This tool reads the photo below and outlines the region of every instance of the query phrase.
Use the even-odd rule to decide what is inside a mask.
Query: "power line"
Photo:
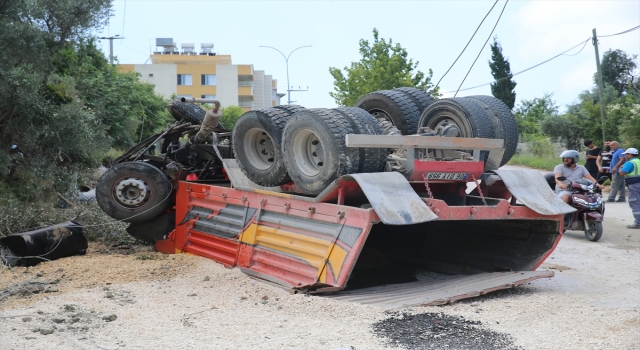
[[[593,38],[589,36],[589,38],[564,51],[563,52],[535,65],[513,74],[509,76],[494,80],[494,81],[476,86],[458,90],[459,91],[465,91],[470,90],[489,85],[495,82],[500,81],[505,79],[509,79],[514,76],[521,74],[539,66],[559,57],[581,45],[583,45],[582,49],[577,53],[581,52],[589,41]],[[612,36],[624,34],[636,30],[640,29],[640,25],[635,27],[619,33],[608,35],[607,36]],[[445,91],[444,93],[450,93],[453,91]],[[565,55],[568,56],[574,56],[578,53],[572,55]],[[605,36],[597,36],[600,38]]]
[[[607,35],[600,35],[597,37],[609,37],[623,34],[636,30],[640,28],[640,24],[639,26],[637,26],[619,33]]]
[[[498,2],[500,0],[496,0],[492,7],[490,9],[484,17],[465,46],[462,51],[449,68],[440,79],[436,85],[436,86],[440,86],[439,85],[442,80],[453,67],[458,60],[464,52],[474,37],[485,20],[492,11],[495,6]]]
[[[481,49],[476,58],[469,69],[463,80],[458,88],[458,89],[454,95],[454,98],[460,90],[460,89],[470,72],[479,57],[487,43],[493,34],[494,31],[498,24],[505,9],[507,5],[509,0],[506,0],[505,4],[490,34],[485,42],[481,48]]]

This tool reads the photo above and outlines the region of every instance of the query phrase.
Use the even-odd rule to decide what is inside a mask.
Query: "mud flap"
[[[397,172],[382,172],[380,173],[368,173],[352,174],[344,176],[343,178],[352,179],[356,181],[374,209],[384,224],[391,225],[407,225],[421,223],[436,220],[438,217],[432,212],[421,198],[417,194],[403,175]]]
[[[517,271],[513,272],[504,272],[482,273],[471,275],[461,275],[447,276],[409,283],[394,284],[328,294],[324,297],[340,300],[376,306],[386,310],[414,306],[428,306],[448,304],[458,300],[479,296],[493,291],[510,288],[541,278],[550,278],[554,276],[553,271]]]
[[[577,210],[570,206],[560,199],[549,187],[549,185],[542,174],[536,170],[494,170],[493,172],[500,177],[511,194],[527,207],[540,214],[547,215],[557,215],[575,212]]]

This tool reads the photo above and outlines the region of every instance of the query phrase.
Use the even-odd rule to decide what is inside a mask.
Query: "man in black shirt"
[[[610,145],[611,139],[606,139],[604,148],[597,157],[596,162],[599,172],[597,179],[603,176],[607,176],[611,180],[610,164],[613,153],[611,150]]]
[[[588,148],[586,152],[586,160],[585,167],[589,173],[593,178],[598,179],[599,168],[596,162],[597,159],[602,150],[601,148],[597,147],[593,144],[592,140],[588,139],[584,141],[584,145]]]

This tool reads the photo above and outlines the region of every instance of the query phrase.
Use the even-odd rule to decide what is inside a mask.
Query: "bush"
[[[69,221],[73,221],[83,226],[83,232],[89,241],[98,241],[108,245],[123,244],[130,244],[137,241],[125,231],[128,224],[115,220],[105,214],[99,207],[95,201],[91,203],[78,203],[73,207],[66,209],[55,208],[51,202],[42,202],[35,204],[24,204],[13,198],[8,200],[5,192],[5,198],[0,204],[0,237],[34,230]]]
[[[524,141],[528,144],[530,152],[535,156],[540,157],[546,158],[550,158],[554,157],[554,149],[552,144],[548,138],[543,135],[533,134],[529,134],[524,136]]]

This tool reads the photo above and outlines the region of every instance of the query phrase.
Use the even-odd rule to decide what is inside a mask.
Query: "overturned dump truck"
[[[535,271],[553,251],[563,234],[563,215],[574,210],[556,197],[540,173],[532,170],[498,170],[515,152],[517,132],[513,115],[501,101],[487,96],[435,100],[419,89],[402,88],[375,92],[362,97],[357,106],[328,109],[307,109],[293,104],[246,112],[237,122],[230,136],[226,129],[219,132],[205,125],[216,125],[220,116],[212,110],[205,112],[204,127],[193,128],[187,142],[152,158],[133,149],[103,176],[97,187],[97,203],[115,218],[130,222],[129,232],[136,237],[155,243],[156,250],[167,253],[189,253],[206,257],[292,291],[316,294],[326,293],[335,298],[377,304],[385,308],[446,303],[554,275],[546,271]],[[197,134],[207,129],[212,133],[198,140]],[[176,152],[191,155],[180,160]]]

